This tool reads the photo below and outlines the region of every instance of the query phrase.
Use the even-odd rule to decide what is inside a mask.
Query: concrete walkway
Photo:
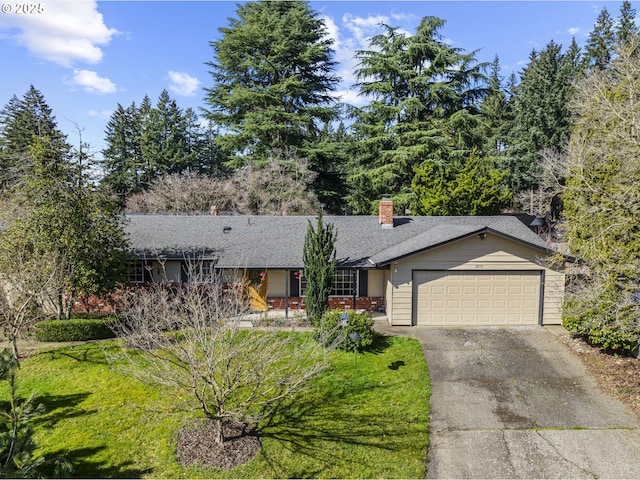
[[[618,400],[602,393],[579,360],[557,337],[557,333],[564,332],[561,327],[447,329],[422,327],[391,327],[378,320],[376,329],[387,334],[412,336],[420,341],[428,364],[432,383],[430,441],[426,478],[640,478],[640,424],[637,416]]]

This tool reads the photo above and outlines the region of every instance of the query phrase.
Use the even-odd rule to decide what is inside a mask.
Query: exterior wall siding
[[[392,273],[389,287],[392,291],[393,296],[389,306],[388,320],[392,325],[407,326],[414,324],[414,315],[412,275],[414,270],[489,270],[493,271],[534,270],[545,270],[545,294],[543,304],[543,324],[561,324],[561,308],[564,291],[564,274],[541,266],[538,261],[542,253],[536,250],[489,233],[483,239],[474,236],[419,254],[400,260],[392,265]]]

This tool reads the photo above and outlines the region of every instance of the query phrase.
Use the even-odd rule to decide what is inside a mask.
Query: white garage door
[[[494,271],[473,272],[465,271],[415,271],[414,276],[414,304],[417,308],[416,317],[417,324],[447,326],[460,325],[537,325],[540,312],[540,272]]]

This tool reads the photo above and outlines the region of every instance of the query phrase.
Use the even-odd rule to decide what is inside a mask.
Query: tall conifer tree
[[[306,298],[306,306],[308,318],[316,327],[329,307],[329,298],[333,285],[333,279],[336,262],[336,254],[335,245],[337,234],[333,224],[324,225],[322,211],[320,210],[317,217],[316,227],[309,221],[303,249],[304,275],[307,281]]]
[[[359,92],[372,100],[367,106],[353,110],[355,143],[352,155],[349,203],[356,213],[367,214],[374,212],[375,199],[386,193],[394,194],[394,205],[400,209],[408,207],[412,196],[410,187],[415,167],[426,161],[461,164],[473,148],[480,146],[476,133],[480,119],[478,105],[484,93],[484,65],[475,61],[474,52],[466,53],[447,44],[440,33],[445,21],[435,17],[424,17],[414,35],[407,35],[393,27],[385,26],[385,32],[372,38],[369,49],[356,52],[359,61],[357,73]]]
[[[216,125],[222,127],[225,132],[217,138],[221,147],[230,153],[231,164],[237,166],[243,164],[246,156],[258,161],[264,161],[273,149],[283,150],[294,147],[302,150],[307,142],[315,141],[321,125],[336,118],[337,113],[331,93],[339,82],[333,71],[335,66],[331,44],[323,20],[303,1],[259,1],[238,5],[237,18],[230,19],[229,26],[220,29],[221,39],[211,42],[214,52],[214,61],[209,62],[214,85],[206,91],[206,117]]]
[[[71,148],[66,137],[59,129],[55,117],[41,92],[32,85],[20,100],[14,95],[7,104],[0,112],[0,184],[13,181],[18,174],[27,172],[31,169],[30,162],[30,148],[39,142],[47,148],[47,160],[53,162],[69,161]]]

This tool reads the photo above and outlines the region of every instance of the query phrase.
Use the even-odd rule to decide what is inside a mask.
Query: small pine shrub
[[[52,320],[40,322],[35,325],[34,334],[37,340],[43,342],[57,342],[98,340],[103,339],[116,338],[111,326],[116,321],[113,317],[101,319],[81,319],[59,320]]]
[[[347,311],[337,310],[332,310],[324,314],[316,330],[316,338],[326,346],[333,345],[342,350],[347,351],[362,351],[372,344],[375,336],[373,316],[367,312],[362,313],[352,310]]]

